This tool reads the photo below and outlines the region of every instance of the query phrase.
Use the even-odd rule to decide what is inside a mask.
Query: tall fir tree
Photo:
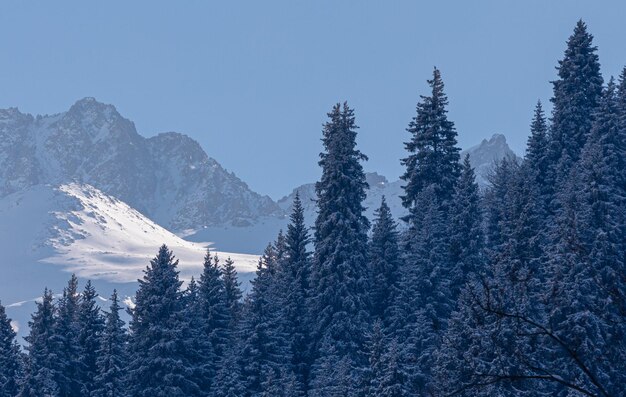
[[[229,329],[231,320],[228,306],[227,308],[224,282],[222,276],[217,255],[212,256],[208,250],[204,259],[203,269],[198,286],[198,309],[202,318],[202,323],[201,328],[204,336],[209,342],[211,347],[212,361],[209,363],[211,371],[216,374],[223,359],[226,350],[232,338],[232,333]]]
[[[277,271],[280,264],[281,247],[283,238],[280,234],[275,244],[269,244],[259,261],[255,279],[251,281],[252,285],[252,291],[246,298],[242,323],[242,359],[245,363],[243,373],[246,382],[247,396],[260,396],[272,389],[284,389],[286,380],[293,375],[291,350],[285,330],[282,302],[277,301]]]
[[[79,375],[79,369],[81,366],[80,357],[81,353],[80,348],[79,339],[80,326],[78,320],[80,301],[80,294],[78,291],[78,278],[73,274],[64,289],[63,294],[58,303],[57,318],[54,324],[53,348],[57,349],[58,359],[57,383],[59,387],[59,392],[62,397],[80,397],[82,392],[83,387],[82,380]]]
[[[101,346],[101,339],[104,326],[104,320],[101,314],[100,309],[96,301],[98,295],[90,280],[88,281],[80,297],[77,318],[79,329],[78,334],[79,360],[79,366],[77,369],[77,375],[80,381],[82,387],[81,392],[81,396],[90,396],[92,392],[96,389],[95,380],[99,372],[97,365],[98,356]]]
[[[202,308],[203,301],[200,297],[199,287],[194,278],[192,277],[185,290],[182,298],[183,304],[181,334],[177,337],[184,346],[185,357],[192,372],[191,378],[196,383],[200,390],[199,395],[204,396],[210,395],[214,390],[214,380],[217,373],[217,365],[218,361],[212,346],[211,340],[207,337],[206,328],[206,320]]]
[[[417,198],[420,192],[431,185],[435,186],[435,197],[438,203],[445,206],[454,193],[454,186],[460,173],[460,150],[457,146],[457,134],[453,122],[447,119],[447,111],[448,99],[444,91],[444,84],[439,70],[434,67],[433,78],[427,82],[431,88],[431,96],[421,96],[421,100],[417,105],[417,114],[409,124],[407,130],[411,135],[411,140],[405,143],[405,148],[409,155],[401,161],[407,169],[401,178],[406,183],[402,200],[403,205],[410,211],[408,219],[420,210],[417,204]]]
[[[429,393],[429,379],[435,350],[446,327],[447,320],[454,307],[451,285],[451,269],[447,227],[441,207],[438,203],[435,187],[431,185],[419,193],[416,201],[421,210],[413,219],[414,229],[406,233],[406,246],[410,247],[405,253],[401,290],[396,303],[397,310],[392,319],[393,336],[398,340],[402,370],[406,375],[406,386],[410,393],[418,395]]]
[[[548,176],[548,186],[556,186],[566,182],[570,168],[579,160],[581,152],[590,133],[595,113],[602,94],[603,80],[600,71],[600,65],[597,53],[597,47],[593,45],[593,37],[587,30],[587,26],[583,21],[579,20],[572,35],[569,37],[563,59],[559,61],[558,69],[558,79],[553,82],[553,96],[551,100],[553,104],[552,121],[550,132],[550,172]]]
[[[164,244],[144,272],[144,278],[139,280],[139,287],[135,299],[135,306],[132,310],[130,348],[130,358],[127,369],[129,379],[128,386],[129,395],[133,397],[182,397],[201,396],[202,392],[194,376],[195,372],[185,339],[187,322],[183,320],[183,300],[177,268],[178,262],[168,248]]]
[[[26,362],[25,378],[18,397],[61,397],[60,389],[57,383],[59,367],[59,355],[55,345],[55,310],[52,292],[46,289],[43,295],[41,302],[37,302],[37,309],[29,322],[30,332],[26,339],[28,345],[26,349],[28,356]]]
[[[450,273],[452,302],[456,302],[460,292],[466,283],[470,275],[481,271],[484,264],[484,238],[481,200],[479,188],[475,180],[475,174],[469,160],[469,155],[466,155],[463,162],[460,176],[455,188],[454,194],[451,201],[449,221],[450,261],[451,266]]]
[[[16,334],[11,324],[11,320],[7,316],[5,308],[0,302],[0,397],[16,397],[19,391],[19,384],[22,377],[21,355],[19,346],[16,340]]]
[[[308,312],[309,282],[311,271],[311,255],[307,248],[310,241],[309,233],[304,221],[304,210],[298,192],[293,203],[293,207],[285,239],[285,254],[277,270],[276,280],[277,284],[276,293],[284,317],[283,322],[292,357],[292,365],[296,380],[305,391],[308,387],[309,373],[311,361],[310,356],[310,327]]]
[[[399,234],[397,230],[397,224],[394,219],[383,195],[380,207],[376,210],[369,250],[370,295],[371,311],[373,318],[379,319],[385,326],[389,325],[396,301],[400,292],[401,270],[401,256],[399,244]]]
[[[97,352],[97,367],[98,371],[94,380],[95,386],[94,390],[91,394],[92,397],[126,397],[126,375],[125,371],[128,359],[127,348],[128,336],[125,329],[125,324],[120,315],[121,307],[116,289],[110,299],[109,313],[105,313],[105,326],[102,332],[98,351]]]
[[[330,120],[324,124],[322,141],[325,149],[318,164],[322,167],[322,178],[316,185],[318,213],[315,223],[315,249],[311,280],[311,315],[316,321],[315,338],[319,360],[314,366],[315,387],[318,391],[325,390],[331,380],[324,375],[326,369],[338,365],[349,372],[353,382],[359,378],[361,369],[365,366],[365,359],[362,351],[365,326],[368,320],[367,285],[367,231],[370,223],[363,214],[364,208],[362,203],[366,196],[367,184],[361,162],[367,158],[356,147],[356,128],[354,111],[345,103],[335,105],[328,115]],[[325,351],[332,346],[333,352]],[[328,360],[336,360],[334,364]]]
[[[232,331],[236,329],[241,317],[242,301],[243,293],[241,289],[241,283],[238,279],[237,271],[231,258],[228,257],[221,269],[223,282],[224,282],[224,288],[225,304],[229,311],[230,323],[229,327]]]
[[[550,163],[550,151],[548,129],[547,123],[541,102],[539,100],[536,106],[531,124],[531,132],[527,142],[526,153],[524,159],[524,167],[526,168],[530,178],[528,182],[531,188],[535,190],[538,209],[545,215],[549,214],[550,202],[550,193],[554,187],[548,185],[549,181]]]
[[[240,397],[246,395],[245,382],[241,370],[242,364],[240,360],[242,356],[240,342],[238,338],[234,338],[230,343],[225,350],[221,365],[216,375],[215,383],[215,387],[212,391],[211,395],[217,397]]]
[[[579,237],[584,253],[582,270],[564,279],[572,284],[564,286],[575,291],[568,291],[566,295],[574,297],[574,302],[568,302],[574,313],[559,325],[564,339],[574,345],[582,360],[586,360],[589,370],[608,388],[607,392],[618,395],[626,379],[626,337],[624,323],[626,308],[625,258],[626,224],[625,214],[626,186],[623,177],[626,151],[623,146],[623,138],[619,127],[618,108],[615,85],[612,79],[606,88],[595,116],[591,134],[581,156],[578,187],[576,191],[580,198],[577,218],[580,232]],[[560,263],[568,269],[569,263]]]

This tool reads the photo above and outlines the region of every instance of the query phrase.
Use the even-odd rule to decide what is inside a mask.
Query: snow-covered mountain
[[[22,113],[14,108],[0,110],[0,197],[40,184],[61,184],[76,181],[89,184],[127,203],[159,224],[171,230],[179,231],[209,225],[250,225],[262,216],[280,216],[282,212],[273,200],[252,191],[246,184],[207,155],[197,142],[187,136],[172,132],[160,134],[151,138],[145,138],[138,134],[133,123],[121,116],[113,106],[100,103],[91,97],[77,101],[67,112],[49,116],[34,116]]]
[[[45,285],[59,292],[72,272],[82,279],[93,279],[106,296],[116,287],[132,296],[136,282],[161,244],[167,244],[179,260],[179,268],[182,278],[187,280],[201,273],[203,257],[210,243],[195,243],[184,240],[153,222],[125,203],[89,185],[72,183],[56,187],[49,185],[34,185],[3,197],[0,201],[0,249],[4,254],[1,267],[0,288],[4,305],[8,305],[12,315],[19,323],[25,321],[33,305],[28,303],[41,294]],[[249,280],[256,268],[258,256],[224,252],[217,252],[223,260],[230,256],[234,261],[243,281]]]
[[[506,157],[518,158],[517,154],[508,146],[505,135],[499,134],[495,134],[489,139],[483,139],[480,143],[461,152],[461,158],[464,158],[466,154],[469,154],[470,163],[475,170],[477,183],[483,188],[488,185],[488,177],[493,168],[494,163]]]

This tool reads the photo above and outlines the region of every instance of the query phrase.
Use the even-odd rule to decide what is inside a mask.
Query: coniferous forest
[[[321,179],[315,184],[317,215],[314,225],[305,225],[303,203],[296,196],[288,229],[275,236],[260,259],[250,293],[243,295],[233,262],[207,251],[202,274],[185,284],[180,280],[175,255],[164,244],[148,264],[127,315],[115,291],[102,309],[97,302],[98,294],[89,281],[82,287],[73,275],[59,297],[47,288],[33,315],[23,348],[0,305],[0,397],[197,397],[498,396],[626,396],[626,67],[618,79],[602,77],[597,50],[585,24],[580,20],[568,40],[553,86],[551,115],[544,113],[541,102],[529,110],[529,135],[524,160],[509,158],[494,164],[488,189],[479,189],[468,158],[460,158],[456,128],[447,115],[448,100],[440,71],[435,68],[428,82],[430,91],[421,96],[406,134],[402,202],[407,211],[403,219],[394,220],[384,198],[372,223],[365,217],[363,203],[368,187],[362,165],[368,158],[357,149],[357,124],[354,110],[346,103],[334,105],[322,130]]]

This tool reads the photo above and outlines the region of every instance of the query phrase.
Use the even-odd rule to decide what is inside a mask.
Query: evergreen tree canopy
[[[16,334],[11,324],[11,320],[6,315],[5,307],[0,302],[0,397],[13,397],[17,396],[19,389],[19,383],[21,376],[21,362],[20,349],[16,341]]]
[[[30,333],[26,338],[28,357],[26,368],[25,379],[21,387],[19,397],[57,397],[61,396],[58,383],[59,362],[60,358],[55,340],[55,310],[52,292],[46,289],[41,302],[37,302],[37,308],[29,323]]]
[[[54,329],[53,346],[57,350],[58,358],[57,364],[58,368],[56,381],[59,387],[60,395],[64,397],[80,397],[82,392],[83,386],[79,373],[81,352],[79,340],[80,326],[78,319],[80,300],[80,295],[78,291],[78,278],[73,274],[64,290],[61,298],[58,303],[58,311]]]
[[[218,361],[222,359],[225,351],[229,342],[232,337],[229,327],[231,321],[229,308],[227,307],[226,300],[225,287],[221,272],[217,255],[212,256],[208,250],[204,258],[203,271],[198,285],[199,291],[198,290],[199,309],[203,319],[202,329],[206,338],[210,341],[212,351],[215,356],[216,361],[212,364],[215,371],[218,369]]]
[[[187,323],[183,318],[183,298],[180,288],[182,283],[179,279],[177,268],[178,262],[168,248],[164,244],[144,272],[144,278],[139,280],[139,287],[135,299],[135,306],[132,311],[130,349],[130,358],[128,368],[129,381],[128,390],[131,397],[186,397],[203,395],[194,376],[195,370],[186,339],[187,331]]]
[[[101,339],[104,326],[104,320],[101,314],[100,309],[95,300],[98,295],[90,280],[88,281],[80,298],[77,318],[79,329],[78,335],[79,357],[80,366],[76,369],[82,386],[81,394],[88,397],[96,388],[94,381],[99,372],[97,365],[98,356],[101,348]]]
[[[95,388],[91,395],[94,397],[126,397],[125,372],[126,364],[128,359],[127,348],[127,335],[124,327],[125,323],[120,317],[120,312],[122,309],[119,303],[117,291],[115,289],[110,299],[109,313],[105,313],[106,319],[100,342],[100,347],[98,351],[97,364],[98,373],[94,380]]]
[[[553,104],[550,146],[552,171],[550,182],[564,182],[570,169],[578,159],[591,130],[595,112],[601,97],[603,81],[600,71],[600,65],[597,53],[597,47],[593,45],[593,37],[587,30],[586,24],[581,19],[577,24],[573,33],[568,40],[564,56],[557,68],[559,78],[553,82],[553,96],[551,100]]]
[[[234,330],[239,321],[241,316],[242,300],[243,294],[240,287],[242,282],[238,281],[238,276],[233,262],[229,256],[226,260],[222,268],[221,268],[224,287],[225,304],[229,311],[230,323],[229,329]]]
[[[418,211],[417,198],[420,192],[431,185],[435,187],[435,198],[439,204],[443,205],[452,198],[455,184],[460,173],[460,157],[456,139],[457,135],[453,122],[447,119],[447,111],[448,99],[444,92],[444,84],[439,70],[435,68],[433,72],[433,78],[427,81],[432,90],[430,96],[421,96],[421,101],[417,105],[417,114],[409,124],[407,130],[411,135],[411,141],[404,143],[409,156],[401,160],[406,170],[401,179],[406,182],[404,189],[405,193],[402,197],[403,205],[413,214]]]
[[[310,336],[312,323],[308,313],[309,281],[311,270],[311,255],[307,248],[310,238],[308,230],[304,222],[304,211],[298,192],[296,194],[285,239],[285,255],[277,270],[277,299],[284,315],[283,323],[290,348],[293,370],[297,381],[306,389],[308,383],[310,360]]]
[[[451,265],[450,276],[452,292],[452,302],[456,302],[460,291],[466,283],[470,275],[481,271],[484,264],[484,237],[480,191],[475,179],[474,171],[469,162],[469,155],[466,155],[463,162],[460,176],[456,185],[450,208],[449,232],[450,244],[450,261]]]
[[[399,294],[401,274],[401,257],[397,225],[383,195],[380,207],[375,212],[375,217],[369,249],[370,294],[371,312],[373,316],[383,322],[387,326],[390,321],[389,317],[397,298]]]
[[[343,107],[339,104],[334,106],[323,129],[323,142],[325,150],[321,155],[322,178],[316,185],[318,213],[315,225],[315,249],[311,279],[311,290],[312,318],[316,319],[315,329],[318,353],[323,355],[323,341],[334,348],[336,357],[348,367],[364,362],[361,352],[364,331],[368,316],[367,289],[367,230],[369,226],[362,203],[366,195],[365,191],[368,187],[361,162],[367,158],[356,147],[356,129],[354,113],[345,102]],[[318,379],[317,387],[322,389],[327,380]],[[319,364],[317,368],[326,368],[326,364]]]

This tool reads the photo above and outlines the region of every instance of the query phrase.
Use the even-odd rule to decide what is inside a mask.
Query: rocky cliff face
[[[260,216],[282,216],[282,211],[269,197],[260,195],[249,189],[247,185],[233,174],[228,172],[205,153],[196,141],[182,134],[166,133],[147,139],[138,134],[133,123],[121,116],[113,106],[100,103],[90,97],[77,102],[66,112],[50,116],[34,116],[21,113],[15,108],[0,110],[0,198],[36,184],[57,185],[74,181],[86,183],[122,200],[160,224],[172,230],[192,229],[210,225],[244,225],[254,223]]]

